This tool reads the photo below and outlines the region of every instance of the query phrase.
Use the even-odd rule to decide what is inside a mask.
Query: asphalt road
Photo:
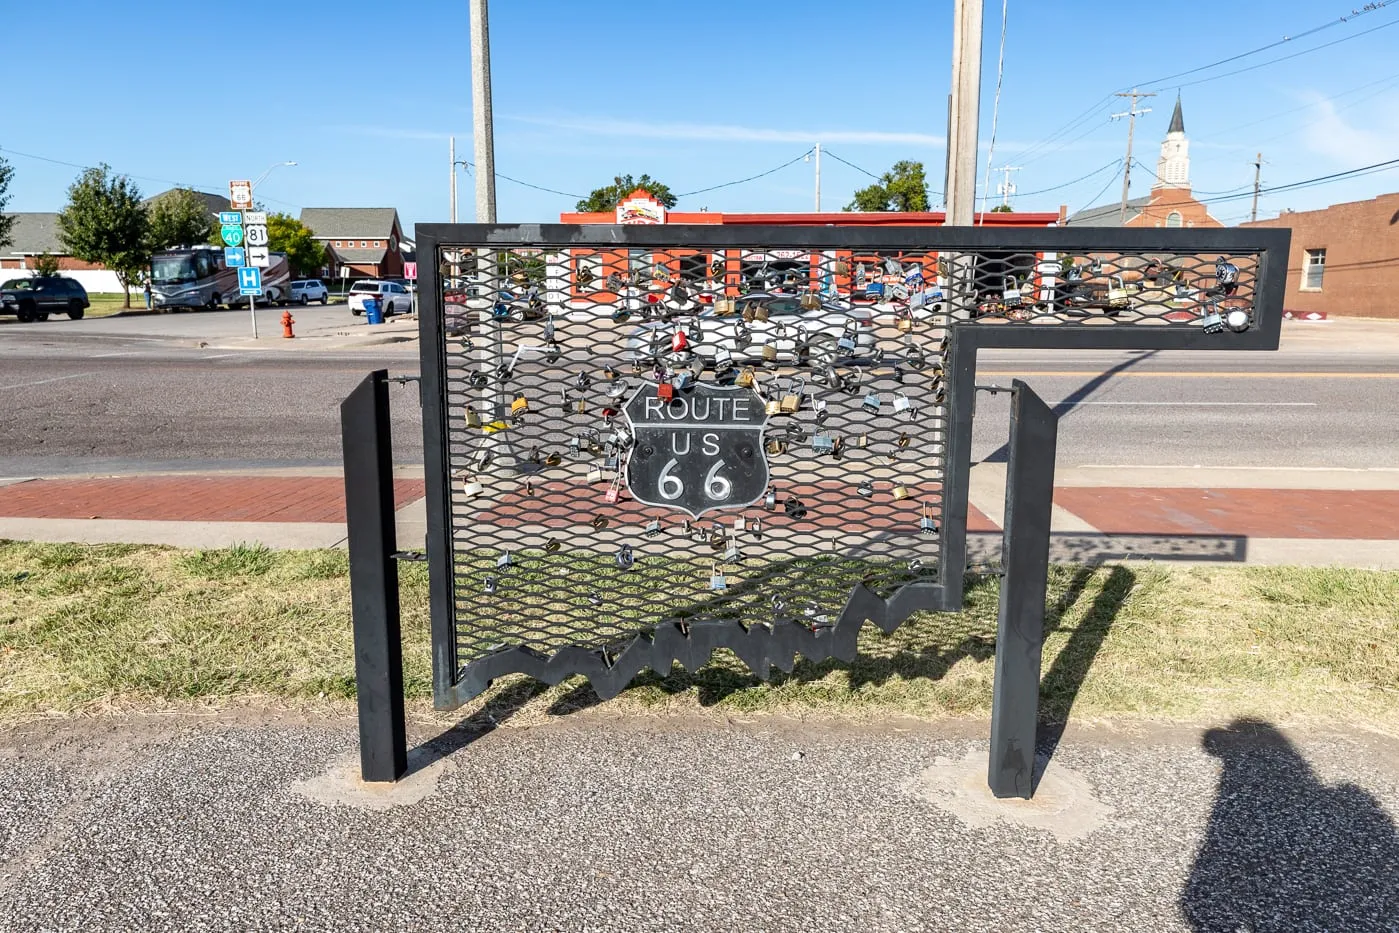
[[[412,343],[351,351],[292,349],[271,338],[253,349],[200,348],[197,344],[248,329],[247,311],[0,326],[0,392],[5,396],[6,416],[0,423],[0,476],[155,470],[337,466],[340,454],[338,404],[366,372],[382,366],[397,374],[418,372],[417,349]],[[1332,341],[1286,343],[1283,352],[1273,353],[1139,353],[1008,351],[982,354],[978,383],[1008,385],[1017,373],[1061,413],[1059,463],[1065,465],[1363,468],[1399,466],[1399,368],[1392,345],[1343,346]],[[395,458],[402,464],[422,463],[421,427],[415,387],[394,387]],[[998,458],[1008,430],[1008,395],[979,395],[973,457]],[[354,326],[345,308],[294,309],[299,324],[328,329]],[[268,310],[265,335],[281,313]]]

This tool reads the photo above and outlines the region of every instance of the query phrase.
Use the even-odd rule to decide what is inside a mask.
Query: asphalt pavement
[[[997,801],[985,789],[985,723],[850,724],[614,717],[599,709],[517,729],[506,707],[466,724],[440,734],[419,727],[413,774],[397,788],[359,784],[353,722],[339,715],[295,717],[260,711],[186,717],[160,714],[34,723],[0,739],[0,928],[9,931],[191,930],[830,931],[1391,931],[1399,929],[1399,744],[1359,732],[1282,733],[1265,723],[1069,729],[1047,760],[1034,801]]]
[[[417,342],[363,345],[368,325],[356,324],[343,307],[292,310],[307,337],[290,340],[265,335],[257,342],[233,336],[247,325],[247,310],[0,326],[0,389],[7,397],[8,415],[0,425],[0,476],[222,468],[333,467],[340,462],[338,403],[368,371],[384,366],[397,375],[418,373]],[[1203,466],[1213,468],[1385,468],[1399,463],[1399,325],[1375,324],[1349,330],[1326,324],[1288,324],[1279,353],[1142,353],[1001,351],[982,354],[978,383],[1008,385],[1018,374],[1060,412],[1060,466]],[[973,457],[1001,460],[1008,424],[1008,395],[979,395]],[[421,425],[415,389],[411,386],[393,388],[396,461],[421,464]],[[411,333],[412,322],[390,324],[396,339]]]

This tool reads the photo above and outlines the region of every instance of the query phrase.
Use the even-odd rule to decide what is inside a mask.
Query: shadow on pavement
[[[1325,786],[1290,741],[1268,722],[1240,719],[1225,729],[1212,729],[1203,736],[1203,747],[1222,762],[1223,768],[1205,839],[1181,898],[1181,911],[1192,929],[1199,931],[1391,931],[1399,929],[1399,840],[1394,823],[1370,794],[1354,785]]]
[[[526,679],[509,685],[497,693],[490,695],[487,701],[476,713],[433,738],[410,750],[409,774],[415,773],[442,759],[447,758],[493,731],[521,709],[534,697],[548,689],[546,684]]]
[[[1037,788],[1046,767],[1063,736],[1072,707],[1090,668],[1136,581],[1136,575],[1125,567],[1115,566],[1110,571],[1093,603],[1057,655],[1048,672],[1042,675],[1040,687],[1040,725],[1038,731],[1036,764],[1031,787]],[[1046,610],[1044,634],[1046,638],[1061,627],[1064,618],[1078,601],[1095,572],[1093,567],[1078,567],[1065,593]]]
[[[1097,389],[1111,380],[1114,376],[1154,357],[1160,351],[1152,350],[1136,355],[1115,365],[1089,380],[1061,401],[1051,407],[1055,415],[1061,418],[1073,411],[1076,406],[1087,399]],[[985,457],[980,462],[1008,462],[1008,444],[1003,444]]]

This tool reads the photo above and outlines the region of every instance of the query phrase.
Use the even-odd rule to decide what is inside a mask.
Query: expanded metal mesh
[[[832,623],[859,582],[883,597],[909,581],[940,583],[951,388],[943,379],[953,322],[1022,326],[1072,324],[1236,330],[1250,325],[1256,289],[1258,253],[1047,253],[1010,249],[955,255],[920,249],[810,249],[762,243],[718,248],[681,246],[572,246],[554,242],[439,245],[437,258],[445,349],[445,438],[452,479],[449,499],[457,664],[462,665],[502,647],[525,647],[547,655],[566,645],[610,651],[668,621],[730,620],[749,627],[788,618],[816,628]],[[696,385],[750,387],[768,417],[751,453],[766,460],[771,486],[752,504],[693,514],[637,501],[627,483],[629,459],[655,454],[622,411],[629,400],[665,396],[667,406],[707,393]]]

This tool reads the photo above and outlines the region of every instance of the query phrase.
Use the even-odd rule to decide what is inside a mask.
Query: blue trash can
[[[382,324],[384,321],[379,299],[377,298],[366,298],[364,301],[364,308],[367,324],[374,325]]]

